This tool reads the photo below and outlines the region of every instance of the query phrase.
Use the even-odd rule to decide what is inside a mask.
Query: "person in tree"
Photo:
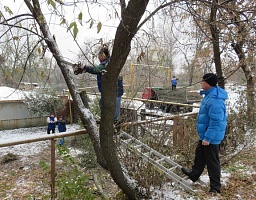
[[[75,75],[76,74],[88,73],[97,75],[97,79],[98,91],[101,92],[102,90],[102,76],[105,72],[106,74],[106,66],[110,59],[110,54],[107,46],[105,45],[103,45],[98,54],[98,58],[100,62],[101,63],[97,66],[89,66],[85,65],[84,67],[79,68],[75,71]],[[122,77],[120,77],[118,78],[117,87],[117,91],[116,106],[116,110],[114,118],[114,122],[115,124],[118,120],[118,119],[120,112],[121,97],[123,94],[123,81]],[[100,97],[99,104],[101,108],[101,99]]]
[[[118,77],[117,88],[117,93],[116,106],[116,110],[114,118],[114,122],[115,124],[118,123],[119,118],[118,120],[118,118],[120,114],[121,99],[123,95],[124,90],[123,87],[123,77],[121,76]]]
[[[48,125],[47,130],[47,134],[48,134],[52,133],[50,132],[55,133],[55,130],[57,119],[53,113],[48,117],[47,116],[47,121]]]
[[[176,90],[177,83],[178,77],[177,79],[174,75],[171,81],[172,85],[172,90]]]
[[[61,115],[60,117],[56,124],[58,125],[58,129],[59,133],[64,132],[66,132],[66,122]],[[62,146],[64,145],[64,137],[62,137],[59,142],[59,145]]]
[[[212,73],[208,73],[203,76],[203,78],[201,82],[201,86],[203,90],[199,92],[205,96],[202,100],[198,115],[197,124],[197,131],[199,136],[199,140],[196,148],[195,153],[194,165],[192,167],[192,171],[185,168],[181,168],[182,172],[190,178],[194,182],[198,180],[207,165],[207,169],[210,180],[210,188],[209,193],[221,193],[221,185],[220,181],[221,171],[219,156],[220,142],[224,139],[227,122],[227,118],[225,100],[227,100],[228,96],[226,91],[218,86],[217,85],[217,76]]]

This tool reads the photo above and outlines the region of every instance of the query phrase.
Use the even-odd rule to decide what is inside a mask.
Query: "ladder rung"
[[[168,169],[168,171],[172,171],[176,169],[178,166],[174,166],[174,167]]]
[[[150,156],[152,152],[148,151],[149,152],[143,153],[145,156]]]
[[[127,144],[133,140],[131,139],[125,139],[127,140],[122,140]]]
[[[122,132],[122,136],[123,135],[129,138],[130,139],[125,140],[121,140],[124,141],[122,142],[129,145],[128,147],[136,153],[135,149],[139,150],[137,152],[139,156],[143,158],[146,162],[149,162],[163,172],[169,178],[170,178],[186,190],[190,192],[195,192],[191,186],[186,180],[186,179],[181,177],[174,172],[175,168],[180,168],[182,167],[167,157],[161,154],[150,147],[144,144],[135,138],[124,132]],[[163,161],[173,167],[167,169],[164,164]],[[150,155],[154,155],[154,158],[151,158]],[[147,150],[144,152],[142,151]]]
[[[139,144],[141,145],[137,145],[133,147],[136,149],[141,148],[143,145]]]
[[[155,161],[158,163],[159,163],[165,160],[164,156],[163,158],[162,158],[158,160]]]

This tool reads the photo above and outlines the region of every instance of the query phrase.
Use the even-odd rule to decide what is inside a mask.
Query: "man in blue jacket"
[[[217,86],[217,76],[212,73],[208,73],[203,76],[203,80],[201,82],[202,92],[200,93],[204,94],[204,98],[202,100],[198,116],[197,126],[197,130],[199,137],[199,141],[195,151],[194,165],[192,166],[192,170],[181,168],[182,172],[190,178],[194,182],[198,180],[204,169],[207,165],[207,169],[210,180],[210,188],[209,193],[221,193],[221,185],[220,181],[221,171],[219,155],[220,144],[224,137],[226,128],[227,120],[225,100],[228,98],[227,92],[223,89]]]

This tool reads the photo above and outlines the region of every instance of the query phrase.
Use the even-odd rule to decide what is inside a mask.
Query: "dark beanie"
[[[207,82],[210,86],[216,86],[217,84],[217,75],[213,73],[206,73],[203,77],[203,81]]]

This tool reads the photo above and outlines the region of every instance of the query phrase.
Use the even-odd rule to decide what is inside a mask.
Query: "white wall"
[[[34,115],[34,116],[29,115],[24,103],[20,100],[9,100],[5,101],[0,101],[0,130],[11,129],[21,128],[37,126],[47,126],[47,124],[46,120],[47,116],[39,117]]]

